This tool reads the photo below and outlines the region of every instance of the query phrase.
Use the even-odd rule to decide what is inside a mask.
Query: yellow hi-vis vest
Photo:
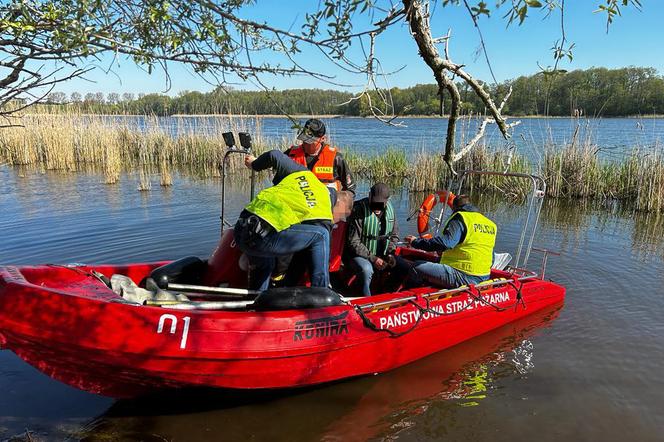
[[[455,214],[460,216],[466,228],[466,235],[462,243],[451,249],[444,252],[441,257],[440,263],[449,265],[455,269],[470,275],[478,276],[482,276],[490,274],[497,231],[497,227],[495,223],[480,213],[474,212],[459,211]],[[447,223],[453,218],[451,216]]]
[[[263,190],[246,206],[246,210],[258,216],[267,222],[278,232],[305,221],[320,220],[333,220],[330,196],[328,189],[324,184],[320,182],[311,171],[299,171],[288,175],[276,185]]]

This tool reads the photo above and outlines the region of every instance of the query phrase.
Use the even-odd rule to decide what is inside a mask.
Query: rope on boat
[[[63,268],[68,269],[80,274],[91,277],[95,277],[92,274],[86,271],[81,269],[78,265],[72,265],[56,264],[49,263],[44,265],[48,267],[52,267]]]
[[[417,305],[421,313],[429,313],[438,316],[450,316],[455,314],[460,313],[468,309],[473,303],[468,303],[462,308],[454,312],[448,313],[434,310],[430,306],[430,300],[427,296],[425,299],[426,303],[426,308],[420,306],[419,304]],[[458,293],[466,293],[475,300],[476,298],[472,293],[469,288]]]
[[[419,324],[423,316],[424,315],[419,314],[417,319],[415,323],[408,329],[404,331],[400,332],[396,332],[390,329],[377,327],[366,315],[362,309],[359,305],[355,305],[354,307],[356,311],[362,320],[365,326],[366,326],[373,331],[378,332],[383,332],[387,333],[392,338],[397,338],[409,333],[413,331]],[[418,309],[423,308],[413,300],[409,300],[408,303],[415,305]]]
[[[508,284],[512,286],[517,292],[516,299],[516,301],[514,305],[515,310],[515,312],[518,307],[518,306],[520,302],[524,310],[527,308],[525,301],[523,298],[522,293],[523,282],[522,281],[518,287],[516,285],[516,281],[509,281]]]
[[[97,279],[110,289],[111,285],[110,279],[101,273],[94,270],[91,270],[90,272],[83,270],[77,265],[48,264],[45,266],[51,267],[55,267],[68,269],[80,274],[93,278]]]
[[[396,332],[390,329],[377,327],[366,315],[360,305],[354,305],[354,308],[366,326],[373,331],[378,332],[386,332],[393,338],[397,338],[413,331],[420,323],[424,313],[427,313],[438,316],[449,316],[463,312],[474,304],[468,303],[462,308],[453,312],[438,311],[431,308],[429,297],[423,297],[426,304],[425,308],[413,300],[409,300],[408,303],[413,305],[420,312],[415,323],[407,330],[400,332]],[[465,293],[477,302],[484,304],[493,308],[498,312],[506,311],[514,307],[515,311],[520,303],[526,310],[526,305],[522,295],[522,282],[517,286],[516,281],[507,281],[505,282],[516,290],[516,299],[513,304],[505,307],[501,307],[485,299],[481,296],[480,291],[475,285],[471,285],[466,289],[458,293]],[[473,293],[472,289],[476,290],[477,294]]]

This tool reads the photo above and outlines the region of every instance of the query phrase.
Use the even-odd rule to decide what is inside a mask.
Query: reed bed
[[[392,147],[383,152],[370,156],[351,153],[347,155],[349,166],[355,175],[373,181],[386,181],[392,184],[405,185],[412,192],[419,192],[437,190],[447,186],[452,173],[440,154],[433,154],[422,150],[409,159],[404,151]],[[530,171],[531,166],[524,157],[514,156],[510,151],[502,149],[494,150],[485,145],[481,145],[466,156],[456,165],[455,170],[508,170],[522,172]],[[483,176],[471,176],[466,184],[469,191],[475,189],[484,190],[489,188],[512,194],[523,194],[527,189],[528,183],[524,185],[512,179],[499,177],[493,179]]]
[[[10,128],[0,131],[0,161],[7,164],[40,168],[44,170],[54,170],[72,172],[88,169],[90,165],[99,167],[107,184],[117,183],[123,173],[138,175],[139,190],[150,190],[152,175],[159,173],[161,186],[173,185],[173,171],[185,171],[200,177],[219,177],[224,145],[222,132],[229,131],[238,132],[247,130],[249,122],[241,118],[221,118],[210,125],[216,129],[202,135],[195,132],[195,128],[177,127],[172,132],[161,126],[157,118],[145,118],[141,128],[135,125],[136,120],[126,121],[101,117],[70,114],[41,114],[24,116],[21,121],[24,127]],[[232,173],[243,172],[241,158],[235,157],[230,160],[228,170]],[[267,148],[262,138],[254,137],[254,151],[261,152]],[[251,128],[260,128],[257,121]]]
[[[117,183],[124,174],[135,179],[139,190],[151,190],[153,180],[161,186],[172,186],[176,173],[184,173],[203,178],[219,176],[224,147],[222,132],[251,131],[256,155],[270,148],[284,150],[290,145],[290,139],[268,140],[262,136],[259,119],[228,117],[206,117],[207,126],[202,128],[185,119],[176,120],[177,127],[165,127],[158,118],[130,119],[72,114],[41,114],[23,116],[23,127],[0,130],[0,163],[69,172],[98,169],[107,184]],[[468,169],[501,171],[534,172],[546,178],[548,197],[573,199],[586,198],[623,201],[642,211],[664,211],[664,149],[660,146],[636,147],[622,158],[607,159],[601,158],[601,149],[589,138],[580,140],[575,135],[567,145],[530,146],[531,150],[541,153],[539,160],[507,148],[494,148],[481,143],[454,166],[456,170]],[[394,146],[374,155],[345,150],[345,156],[356,178],[387,182],[394,186],[403,186],[412,192],[433,191],[447,186],[451,172],[440,155],[422,150],[409,156],[404,149]],[[514,196],[522,196],[528,191],[529,183],[501,177],[474,176],[466,182],[468,191],[495,191]],[[229,172],[241,181],[249,177],[240,156],[233,156],[228,166]]]

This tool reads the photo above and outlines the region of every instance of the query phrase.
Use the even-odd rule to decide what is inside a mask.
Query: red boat
[[[219,246],[199,275],[202,286],[171,283],[168,288],[187,291],[189,295],[203,298],[196,301],[153,301],[145,305],[123,298],[111,289],[106,278],[121,274],[142,285],[163,263],[88,266],[84,265],[49,265],[29,267],[0,266],[0,344],[49,376],[81,389],[114,397],[130,397],[167,388],[199,386],[241,389],[259,389],[301,387],[390,370],[484,333],[564,300],[564,288],[518,266],[492,272],[492,280],[480,285],[450,290],[423,287],[381,294],[367,298],[345,298],[338,296],[327,305],[288,303],[304,297],[292,296],[294,291],[307,289],[282,289],[257,295],[241,287],[247,276],[239,266],[240,253],[232,240],[232,230],[225,230]],[[335,229],[331,271],[338,271],[344,226]],[[402,247],[399,251],[403,257],[436,260],[436,255]],[[541,196],[535,188],[528,217],[538,215]],[[521,236],[520,250],[526,236]],[[526,250],[530,252],[532,236]]]

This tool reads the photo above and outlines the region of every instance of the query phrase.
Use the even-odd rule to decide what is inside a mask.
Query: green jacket
[[[379,220],[370,210],[368,197],[355,202],[350,216],[347,221],[348,225],[345,253],[347,258],[359,256],[374,262],[377,257],[383,257],[394,252],[399,233],[393,206],[388,202]]]

